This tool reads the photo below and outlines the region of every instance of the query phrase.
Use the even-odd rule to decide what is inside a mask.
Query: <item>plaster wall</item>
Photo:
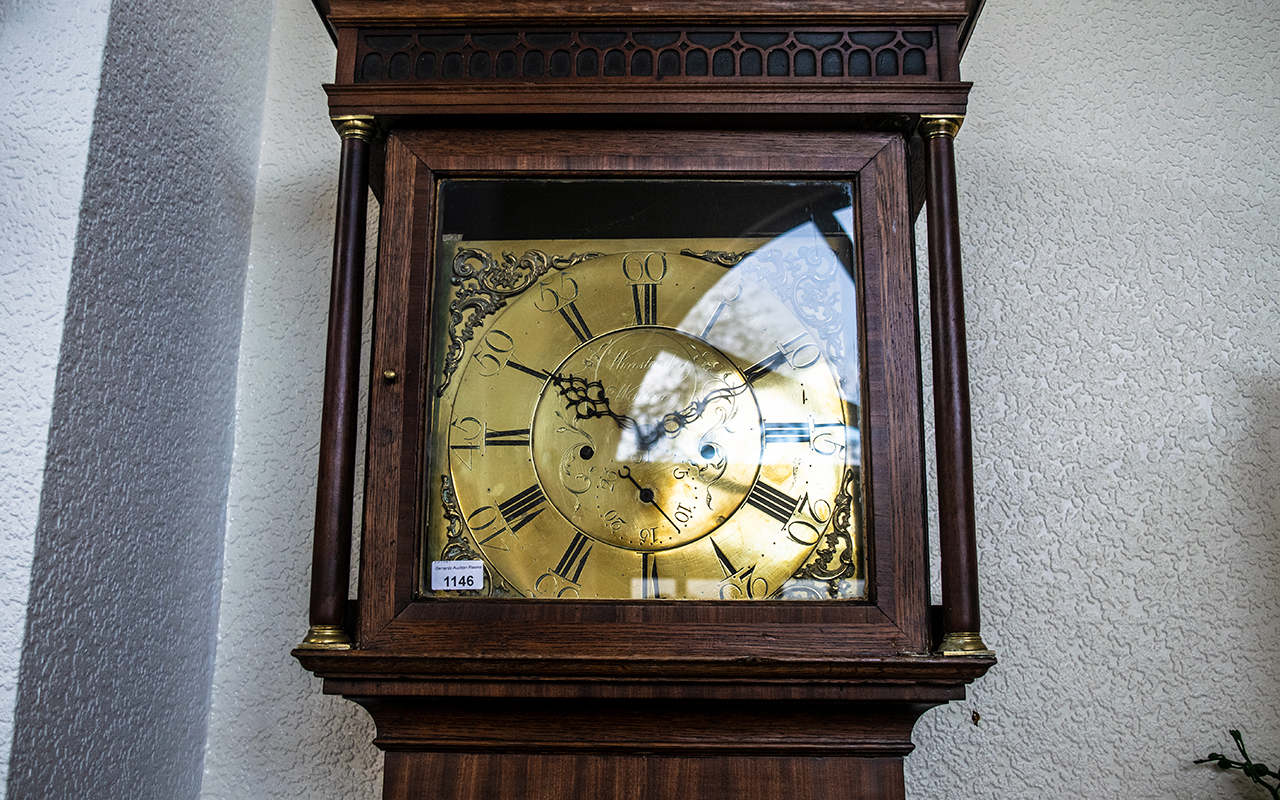
[[[6,782],[39,499],[60,342],[110,0],[87,2],[0,2],[0,51],[7,56],[0,74],[0,128],[7,132],[0,139],[0,279],[0,435],[0,566],[0,787]],[[49,40],[63,45],[51,53]]]
[[[69,256],[53,274],[64,294],[33,310],[56,341],[51,318],[62,321],[61,346],[32,341],[44,370],[55,364],[34,540],[7,786],[8,798],[131,798],[165,800],[195,796],[199,789],[213,661],[244,273],[252,208],[270,11],[246,0],[217,4],[166,0],[141,4],[118,1],[101,22],[92,3],[84,18],[103,25],[105,38],[97,43],[101,69],[86,150],[78,166],[58,167],[69,184],[83,176],[83,189],[51,190],[53,196],[73,195],[46,210],[37,202],[23,214],[62,213],[75,203],[78,226],[32,221],[29,231],[17,231],[21,246],[39,248],[43,237],[55,237],[50,253]],[[16,84],[56,100],[62,86],[31,87],[32,76],[82,42],[54,36],[80,13],[75,3],[31,4],[18,9],[33,14],[14,34],[30,37]],[[62,156],[62,131],[51,130],[46,161],[36,161],[35,172]],[[76,114],[72,132],[84,135],[89,115]],[[32,165],[5,161],[25,182]],[[42,14],[51,30],[36,31]],[[4,269],[28,267],[20,259]]]
[[[1280,111],[1274,68],[1280,47],[1276,16],[1263,0],[1227,0],[1208,10],[1190,1],[988,0],[964,63],[964,77],[975,82],[968,118],[958,140],[985,638],[1002,660],[961,702],[929,713],[918,727],[906,777],[911,798],[1250,798],[1250,787],[1190,760],[1231,745],[1225,729],[1241,727],[1259,756],[1280,754],[1280,593],[1275,566],[1280,557],[1280,362],[1280,225],[1272,198],[1280,195],[1280,155],[1274,142]],[[380,762],[367,718],[354,706],[329,697],[286,654],[303,635],[338,141],[328,126],[320,85],[332,75],[333,50],[306,0],[277,0],[263,145],[244,313],[218,654],[203,798],[377,798]]]
[[[277,0],[272,31],[257,192],[247,272],[237,388],[235,452],[229,483],[221,613],[202,798],[305,798],[341,800],[380,796],[381,756],[370,743],[375,733],[367,714],[342,699],[320,695],[319,685],[289,654],[306,633],[310,563],[340,139],[330,123],[322,84],[332,81],[335,49],[309,0]],[[378,205],[371,200],[366,299],[371,302]]]
[[[1000,653],[1001,664],[970,690],[970,701],[930,712],[916,729],[917,752],[908,759],[908,785],[914,797],[1028,797],[1245,798],[1262,796],[1261,788],[1190,761],[1211,751],[1234,752],[1227,728],[1241,728],[1254,755],[1272,762],[1280,750],[1280,478],[1280,210],[1280,151],[1272,134],[1280,118],[1276,63],[1280,48],[1280,21],[1272,3],[1236,0],[1210,8],[1190,2],[988,2],[964,61],[963,77],[976,83],[958,143],[985,641]]]

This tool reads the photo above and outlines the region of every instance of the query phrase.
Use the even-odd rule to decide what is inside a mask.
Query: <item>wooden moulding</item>
[[[792,700],[695,700],[665,697],[637,700],[563,696],[549,703],[546,698],[519,699],[507,697],[395,698],[355,697],[378,723],[377,745],[385,750],[429,749],[439,752],[556,752],[560,753],[773,756],[905,756],[912,749],[910,734],[917,715],[938,702],[866,703]]]
[[[384,797],[411,800],[559,800],[563,798],[590,798],[594,800],[643,800],[668,797],[749,800],[777,800],[781,798],[804,798],[808,800],[900,800],[905,797],[901,757],[839,758],[769,756],[732,757],[514,753],[417,753],[393,751],[385,755]]]
[[[967,657],[846,655],[842,658],[742,658],[732,661],[711,658],[659,659],[640,654],[624,659],[525,657],[473,659],[434,653],[390,653],[354,650],[350,651],[295,651],[303,666],[326,680],[326,692],[345,695],[392,694],[427,696],[557,696],[566,693],[583,696],[643,698],[661,696],[707,699],[738,697],[881,701],[895,699],[942,701],[961,686],[984,674],[995,662],[994,656]]]
[[[725,116],[754,117],[758,125],[762,116],[812,117],[933,113],[964,114],[970,83],[916,85],[879,83],[838,89],[828,87],[741,85],[719,88],[686,84],[678,88],[634,85],[622,87],[537,87],[497,84],[451,87],[399,85],[326,85],[332,115],[361,113],[379,116],[474,115],[532,118],[591,114],[611,116],[662,114],[681,117],[718,117],[721,125]]]
[[[904,797],[902,758],[912,751],[911,733],[917,718],[930,708],[963,698],[966,684],[986,671],[995,659],[862,659],[856,672],[836,680],[790,678],[727,680],[668,679],[647,681],[632,675],[611,680],[558,679],[545,675],[488,680],[472,677],[405,678],[393,663],[368,664],[372,677],[333,676],[326,667],[350,672],[360,660],[379,657],[353,653],[345,659],[328,654],[309,655],[303,662],[325,678],[325,693],[346,696],[368,710],[378,729],[375,744],[385,752],[385,798],[465,800],[496,797],[524,800],[576,797],[617,800],[672,796],[672,787],[681,787],[680,797],[770,800],[781,797],[899,800]]]
[[[983,0],[819,0],[802,4],[791,0],[767,0],[746,6],[733,0],[713,0],[696,4],[665,0],[627,4],[573,0],[545,0],[541,2],[490,3],[401,0],[312,0],[339,50],[337,83],[348,82],[354,63],[357,28],[406,33],[429,27],[443,30],[532,29],[542,26],[590,28],[594,30],[624,28],[653,30],[657,27],[685,26],[691,29],[730,26],[740,27],[883,26],[887,25],[936,26],[949,64],[941,80],[957,80],[959,55],[963,53]]]
[[[797,20],[813,24],[821,21],[943,19],[959,22],[977,14],[980,0],[812,0],[802,3],[791,0],[756,0],[748,4],[733,0],[707,0],[694,4],[678,0],[644,0],[640,2],[618,3],[595,0],[519,0],[503,4],[469,0],[453,3],[448,0],[327,0],[318,0],[318,7],[336,27],[351,25],[431,24],[454,25],[512,24],[571,24],[578,21],[600,24],[619,24],[628,22],[709,24],[727,20],[739,23]]]
[[[912,751],[911,732],[919,716],[929,709],[964,697],[966,685],[994,664],[994,658],[849,658],[840,674],[814,678],[788,665],[759,663],[753,675],[699,679],[697,667],[685,664],[683,675],[646,680],[642,661],[619,665],[614,677],[557,677],[536,664],[489,679],[473,673],[474,664],[458,665],[467,674],[440,675],[442,664],[428,657],[417,663],[353,650],[347,654],[311,653],[302,657],[304,666],[325,678],[325,693],[348,697],[369,712],[377,727],[376,745],[385,751],[384,797],[399,800],[475,800],[499,797],[514,800],[589,797],[598,800],[630,800],[670,796],[676,786],[684,798],[770,800],[780,797],[900,800],[905,797],[901,759]]]

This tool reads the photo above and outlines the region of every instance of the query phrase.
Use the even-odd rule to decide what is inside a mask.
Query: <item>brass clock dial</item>
[[[741,505],[758,472],[761,452],[760,410],[750,385],[732,361],[708,344],[678,330],[655,326],[630,326],[594,338],[576,347],[552,374],[538,400],[533,417],[531,448],[534,470],[550,504],[579,529],[597,541],[638,552],[664,551],[696,541],[722,525]]]
[[[856,504],[860,458],[857,395],[856,357],[844,351],[848,332],[830,317],[854,301],[848,278],[821,236],[803,243],[649,240],[449,242],[440,251],[451,264],[449,329],[439,336],[440,370],[435,394],[429,493],[440,496],[428,525],[424,571],[439,561],[481,561],[486,575],[482,594],[567,599],[831,599],[863,596],[861,535]]]

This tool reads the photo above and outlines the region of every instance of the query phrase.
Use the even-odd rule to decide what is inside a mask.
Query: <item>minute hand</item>
[[[683,409],[664,415],[658,427],[661,432],[670,435],[674,435],[688,425],[700,418],[709,406],[715,401],[735,397],[748,388],[748,384],[743,383],[735,387],[728,386],[715,389],[690,404]]]

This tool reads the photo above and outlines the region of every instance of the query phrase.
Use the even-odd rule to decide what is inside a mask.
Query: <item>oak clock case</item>
[[[839,182],[516,179],[502,181],[445,179],[437,187],[436,291],[432,306],[450,311],[434,328],[434,390],[431,394],[423,564],[424,595],[589,600],[860,600],[866,597],[862,520],[860,387],[851,187]]]
[[[814,0],[805,3],[531,0],[498,4],[315,0],[338,49],[328,111],[342,139],[308,634],[293,654],[335,694],[360,704],[375,720],[386,800],[717,798],[906,800],[903,764],[916,720],[930,707],[965,698],[965,687],[996,662],[981,640],[954,147],[970,89],[958,67],[981,0]],[[941,604],[931,608],[915,222],[926,207]],[[380,207],[358,590],[349,594],[368,196],[371,187]]]
[[[370,426],[357,629],[359,652],[465,658],[477,669],[507,669],[528,656],[563,664],[650,663],[655,671],[679,671],[671,659],[706,659],[708,664],[758,657],[762,624],[775,652],[815,662],[863,653],[925,652],[930,648],[924,558],[919,386],[914,290],[904,140],[892,134],[722,131],[403,129],[388,134],[373,348]]]
[[[902,764],[915,720],[927,708],[964,697],[964,686],[994,660],[934,655],[929,618],[916,302],[905,137],[861,131],[405,128],[386,132],[359,595],[350,649],[299,648],[294,654],[335,693],[359,703],[373,716],[385,758],[384,796],[396,800],[637,796],[709,798],[845,797],[903,800]]]

